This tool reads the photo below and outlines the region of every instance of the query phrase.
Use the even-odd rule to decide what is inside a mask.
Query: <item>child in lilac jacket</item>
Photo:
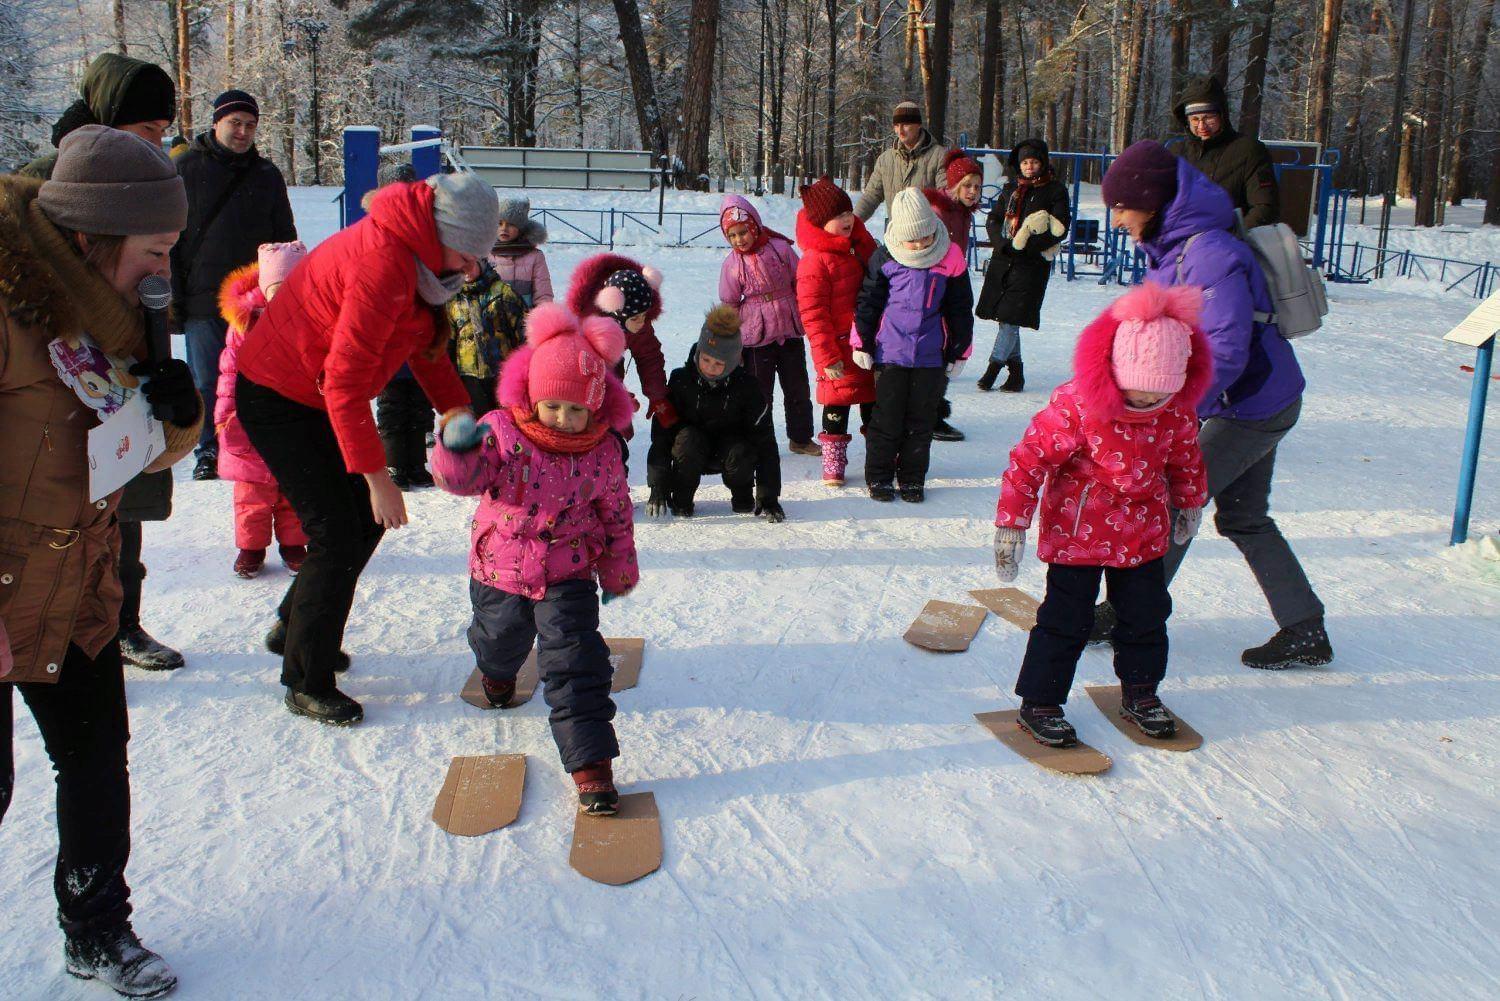
[[[504,708],[514,696],[516,676],[534,644],[554,736],[565,768],[574,776],[585,812],[612,815],[617,805],[611,762],[620,753],[614,730],[610,653],[599,632],[599,586],[606,601],[629,594],[640,577],[633,538],[633,514],[619,438],[609,432],[627,426],[632,416],[629,394],[611,370],[624,351],[624,335],[613,321],[598,316],[580,322],[561,305],[547,304],[534,309],[527,320],[527,344],[512,354],[501,371],[498,408],[477,422],[465,411],[445,423],[431,461],[438,484],[451,493],[482,498],[471,528],[470,591],[474,617],[468,633],[491,705]]]
[[[719,294],[721,301],[739,312],[744,367],[754,376],[768,404],[772,403],[778,377],[782,388],[787,433],[793,453],[821,456],[821,448],[812,442],[813,424],[805,345],[797,299],[796,280],[799,259],[788,238],[764,226],[755,207],[741,195],[726,195],[721,205],[720,224],[732,251],[721,267]]]
[[[509,197],[500,199],[500,222],[496,241],[489,259],[499,276],[520,296],[527,309],[554,301],[554,292],[545,255],[541,248],[546,242],[548,235],[546,227],[539,221],[530,219],[530,200],[523,197]]]

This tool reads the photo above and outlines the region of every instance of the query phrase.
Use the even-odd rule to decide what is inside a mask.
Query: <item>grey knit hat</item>
[[[433,211],[440,242],[446,247],[476,258],[485,256],[492,249],[499,223],[499,204],[495,191],[472,172],[441,174],[428,178],[426,182],[435,192]]]
[[[947,252],[950,242],[947,232],[921,190],[915,187],[900,190],[890,203],[889,220],[883,234],[885,245],[897,262],[907,267],[928,268],[938,263]],[[913,251],[904,246],[904,242],[920,240],[930,236],[934,237],[933,243],[923,250]]]
[[[499,221],[508,223],[520,231],[525,229],[530,216],[530,207],[529,198],[510,196],[499,199]]]
[[[697,347],[698,353],[722,362],[725,367],[723,373],[713,381],[717,382],[727,378],[741,363],[743,351],[739,313],[734,307],[722,304],[710,310],[701,329]]]
[[[36,203],[54,224],[73,231],[93,235],[149,235],[181,232],[187,224],[188,205],[184,183],[164,150],[137,135],[100,125],[86,125],[62,138],[53,174],[40,188]]]

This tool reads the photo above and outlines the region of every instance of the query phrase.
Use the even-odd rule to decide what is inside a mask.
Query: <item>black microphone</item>
[[[148,358],[152,365],[156,366],[172,357],[167,311],[172,301],[171,282],[159,275],[153,274],[145,276],[139,283],[136,291],[145,316]]]

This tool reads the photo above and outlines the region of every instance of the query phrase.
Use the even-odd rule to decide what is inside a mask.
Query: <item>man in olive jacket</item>
[[[260,116],[257,101],[244,91],[228,90],[215,99],[212,129],[197,136],[175,162],[188,190],[189,212],[187,227],[172,254],[174,305],[186,339],[187,359],[208,412],[214,412],[220,359],[225,343],[226,325],[218,310],[218,292],[228,273],[256,260],[260,244],[296,241],[297,235],[285,182],[278,168],[259,153],[253,144]],[[217,439],[212,420],[203,427],[193,476],[200,480],[217,478]]]
[[[903,189],[910,187],[924,188],[945,186],[944,165],[947,148],[935,139],[922,124],[921,108],[915,103],[909,101],[898,104],[893,113],[894,143],[878,157],[854,211],[861,220],[868,221],[877,209]]]
[[[1191,80],[1174,109],[1175,117],[1188,134],[1172,150],[1225,189],[1242,215],[1247,228],[1279,222],[1279,195],[1272,159],[1266,146],[1253,136],[1239,134],[1230,124],[1225,89],[1215,76],[1207,75]]]

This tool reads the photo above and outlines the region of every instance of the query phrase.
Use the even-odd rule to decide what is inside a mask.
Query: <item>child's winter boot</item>
[[[731,500],[731,505],[733,513],[742,514],[754,512],[755,505],[753,494],[750,487],[732,489]]]
[[[307,547],[303,545],[282,545],[279,549],[279,554],[287,570],[294,576],[299,573],[307,557]]]
[[[889,482],[884,483],[871,483],[867,485],[868,494],[873,500],[883,503],[893,502],[898,494],[893,484]]]
[[[587,765],[572,773],[579,795],[580,811],[594,815],[614,815],[618,809],[618,794],[612,779],[612,761],[606,760]]]
[[[819,435],[823,460],[823,481],[827,486],[840,487],[844,485],[847,465],[847,451],[851,436],[847,434],[832,434],[824,432]]]
[[[1023,700],[1017,719],[1018,725],[1040,743],[1052,747],[1070,747],[1077,743],[1076,731],[1066,719],[1061,706],[1036,704]]]
[[[1138,727],[1146,736],[1158,739],[1167,739],[1175,736],[1175,720],[1166,709],[1157,695],[1155,685],[1122,685],[1121,716]]]
[[[918,483],[914,484],[901,484],[899,488],[899,493],[902,501],[909,503],[922,503],[925,499],[925,489],[924,484]]]
[[[233,565],[234,574],[244,579],[254,579],[264,567],[266,556],[266,549],[239,549]]]
[[[514,697],[516,689],[516,679],[505,681],[494,680],[486,675],[481,674],[482,689],[486,698],[493,707],[502,708],[508,707]]]

